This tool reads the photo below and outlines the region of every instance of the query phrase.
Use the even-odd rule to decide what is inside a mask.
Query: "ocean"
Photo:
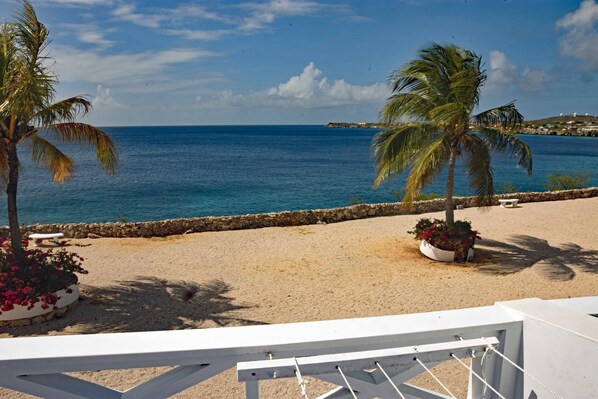
[[[20,149],[22,167],[18,201],[21,224],[87,222],[139,221],[202,216],[230,215],[345,206],[358,202],[377,203],[395,201],[394,191],[402,187],[406,176],[398,176],[376,190],[371,189],[375,173],[369,145],[377,131],[366,129],[333,129],[317,126],[159,126],[153,127],[104,127],[118,145],[121,165],[113,177],[100,170],[94,152],[78,146],[60,147],[76,161],[76,176],[62,185],[53,183],[49,172],[33,166],[25,146]],[[522,139],[532,148],[534,174],[529,178],[525,172],[517,168],[514,160],[495,156],[493,162],[497,189],[508,182],[519,191],[545,191],[546,176],[552,172],[569,172],[582,169],[593,171],[591,185],[598,186],[598,139],[581,137],[531,136],[521,135]],[[456,195],[467,195],[471,193],[463,170],[459,167],[456,178]],[[444,193],[444,174],[426,188],[425,192]],[[0,198],[0,225],[6,225],[6,194]]]

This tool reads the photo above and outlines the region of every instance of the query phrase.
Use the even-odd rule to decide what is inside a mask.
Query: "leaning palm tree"
[[[86,115],[91,109],[91,104],[87,99],[78,96],[55,102],[55,86],[59,81],[49,68],[51,59],[46,55],[46,47],[48,43],[48,31],[44,25],[38,21],[34,8],[28,0],[23,0],[21,10],[13,23],[5,23],[0,26],[0,175],[6,188],[11,246],[16,263],[20,263],[23,259],[22,240],[18,219],[17,204],[17,194],[20,164],[17,150],[20,145],[26,146],[30,152],[34,163],[51,171],[54,181],[61,183],[74,174],[74,161],[48,140],[53,139],[58,142],[87,144],[95,148],[101,166],[110,173],[114,172],[117,165],[117,153],[116,148],[110,137],[101,130],[87,124],[75,122],[76,117]]]
[[[391,94],[380,114],[381,119],[392,127],[375,135],[372,145],[377,171],[374,187],[379,186],[391,176],[409,170],[403,202],[406,207],[410,206],[418,194],[429,183],[448,165],[448,173],[446,183],[446,221],[449,226],[454,225],[454,209],[453,196],[456,160],[462,158],[472,188],[480,205],[488,205],[495,194],[491,157],[493,151],[501,152],[518,158],[518,165],[531,174],[532,168],[532,156],[529,147],[513,134],[524,120],[513,102],[476,114],[472,114],[479,102],[480,90],[487,78],[482,66],[481,57],[470,51],[456,46],[432,43],[418,52],[419,57],[393,72],[389,79]]]

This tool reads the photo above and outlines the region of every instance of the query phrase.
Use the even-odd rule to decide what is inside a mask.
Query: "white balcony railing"
[[[236,366],[239,380],[246,384],[246,398],[259,398],[258,381],[275,378],[302,378],[308,376],[332,383],[338,387],[319,398],[451,398],[450,393],[430,391],[405,382],[444,361],[454,361],[457,367],[467,366],[482,379],[470,373],[467,398],[598,398],[598,318],[589,316],[598,314],[598,297],[546,301],[534,299],[497,303],[493,306],[427,313],[370,318],[230,328],[0,339],[0,386],[46,398],[100,398],[105,399],[166,398]],[[176,366],[168,371],[133,388],[122,392],[64,374],[69,372],[155,367]],[[472,360],[461,364],[455,358]],[[510,364],[508,358],[525,372]]]

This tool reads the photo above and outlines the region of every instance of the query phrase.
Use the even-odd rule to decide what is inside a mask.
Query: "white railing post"
[[[245,382],[245,398],[248,399],[259,399],[259,381],[249,381]]]

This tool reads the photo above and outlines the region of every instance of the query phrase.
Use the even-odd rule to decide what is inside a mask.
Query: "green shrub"
[[[128,223],[130,219],[125,216],[118,214],[115,215],[116,222],[123,223]]]
[[[365,202],[365,201],[362,197],[358,195],[354,195],[354,196],[349,197],[348,201],[350,206],[355,205],[364,204]]]
[[[444,197],[440,194],[436,193],[421,193],[417,195],[415,199],[417,201],[423,201],[441,198],[443,198]]]
[[[498,193],[503,194],[508,194],[515,193],[519,191],[519,189],[513,185],[511,181],[507,181],[500,183],[498,186]]]
[[[587,188],[589,185],[591,176],[591,172],[586,170],[579,170],[567,174],[555,172],[548,175],[545,186],[547,190],[552,191]]]
[[[440,194],[436,193],[421,193],[416,196],[415,201],[423,201],[441,198],[445,197],[444,196]],[[393,189],[390,193],[395,197],[396,201],[402,201],[403,198],[406,192],[402,189]]]

